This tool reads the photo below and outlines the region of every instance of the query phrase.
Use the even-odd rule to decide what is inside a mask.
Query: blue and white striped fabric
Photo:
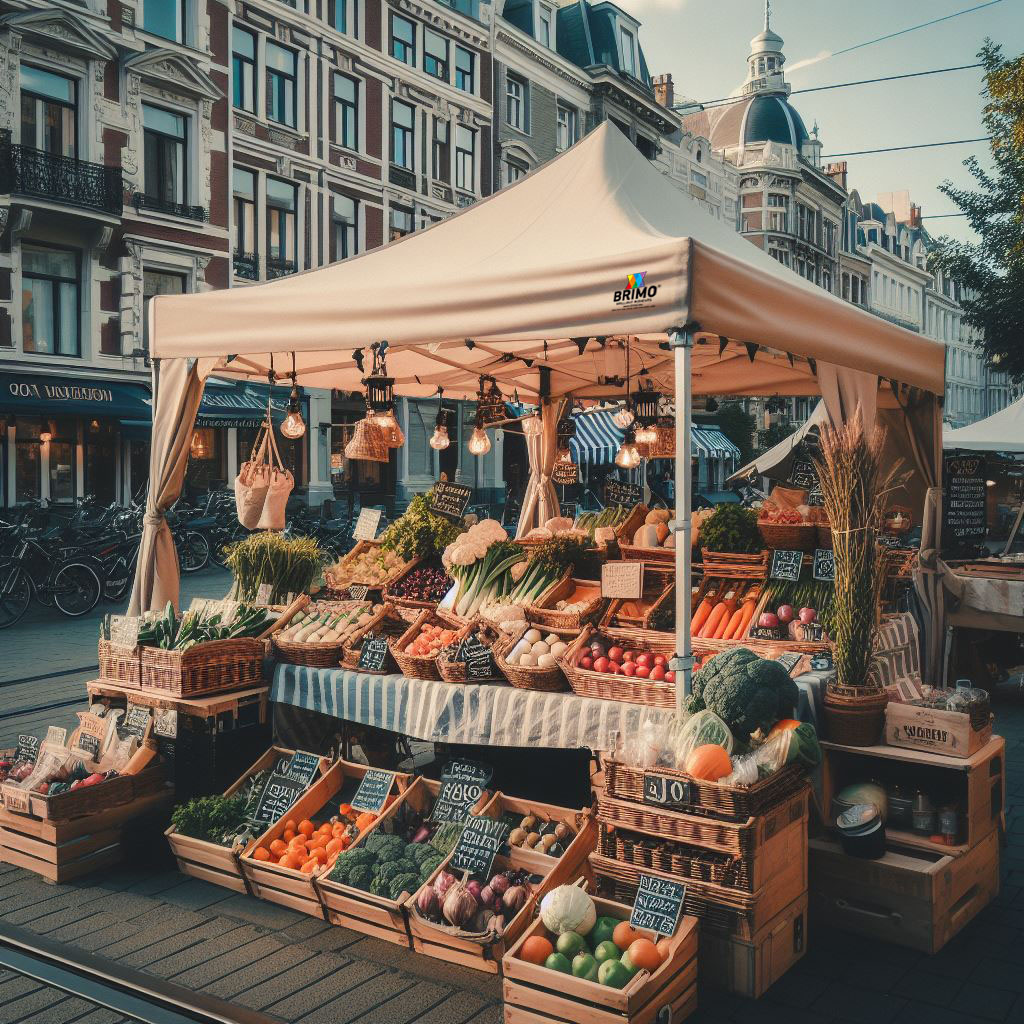
[[[615,410],[600,409],[593,411],[574,414],[573,419],[576,426],[576,435],[569,440],[569,446],[573,461],[579,465],[586,463],[597,465],[605,465],[612,464],[624,437],[624,431],[616,426],[612,418]]]
[[[597,751],[615,750],[617,737],[631,738],[647,723],[664,723],[669,713],[639,705],[581,697],[571,693],[545,693],[522,690],[505,685],[465,685],[410,679],[400,675],[379,676],[343,670],[281,665],[276,667],[270,700],[393,731],[425,741],[513,747],[586,748]]]
[[[691,429],[691,455],[696,456],[703,456],[709,458],[739,458],[741,454],[737,446],[717,427],[712,427],[693,425]]]

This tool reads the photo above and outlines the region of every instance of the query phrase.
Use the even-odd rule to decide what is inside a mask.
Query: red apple
[[[794,616],[794,610],[792,606],[788,604],[785,604],[778,607],[777,612],[778,621],[782,624],[787,624],[793,620]]]
[[[637,667],[644,667],[649,669],[653,663],[653,656],[647,653],[641,653],[636,659]]]
[[[665,676],[665,670],[663,665],[655,665],[650,671],[649,678],[653,680],[663,680]]]
[[[651,671],[650,666],[638,664],[635,673],[636,676],[642,678],[648,678]]]
[[[620,674],[622,670],[622,667],[619,663],[609,660],[608,671],[612,674]]]
[[[621,667],[621,673],[626,676],[633,677],[636,672],[636,667],[635,663],[631,661],[626,661]]]
[[[607,657],[603,656],[596,659],[593,664],[593,670],[600,673],[608,673],[610,663]]]
[[[594,662],[592,658],[588,656],[580,657],[579,663],[579,667],[586,670],[590,670],[593,668]]]
[[[653,660],[653,666],[666,666],[669,659],[665,655],[661,654],[655,654]]]
[[[671,670],[665,671],[665,681],[669,683],[675,683],[675,672]]]
[[[758,626],[762,628],[775,629],[779,627],[779,620],[777,616],[770,612],[763,612],[758,621]]]
[[[624,652],[623,661],[626,662],[636,662],[637,652],[633,650],[627,650]]]
[[[616,646],[610,648],[607,655],[610,661],[618,663],[622,663],[624,659],[624,650],[620,647]]]
[[[799,611],[799,619],[801,623],[808,624],[816,621],[817,615],[815,609],[808,607],[802,607]]]

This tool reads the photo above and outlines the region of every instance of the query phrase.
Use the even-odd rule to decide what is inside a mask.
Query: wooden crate
[[[889,702],[885,712],[885,742],[890,745],[921,750],[952,757],[963,758],[969,757],[988,744],[992,736],[992,717],[979,729],[974,728],[970,715],[959,712],[940,710],[908,704]]]
[[[239,858],[240,867],[253,895],[325,920],[324,911],[311,874],[254,859],[252,855],[257,847],[265,846],[282,836],[287,820],[311,819],[315,823],[327,820],[335,811],[340,796],[346,788],[350,788],[353,795],[358,784],[369,769],[367,765],[338,760],[319,779],[314,782],[292,806],[288,815],[269,827]],[[395,777],[399,795],[409,783],[409,775],[397,773]]]
[[[417,558],[408,561],[395,570],[384,581],[376,581],[360,577],[358,572],[351,568],[357,557],[371,549],[381,550],[383,544],[379,539],[359,541],[336,565],[327,568],[324,574],[327,585],[338,591],[345,591],[350,585],[366,585],[373,591],[381,591],[405,575],[422,560]]]
[[[999,880],[998,832],[992,831],[968,852],[956,856],[889,843],[883,858],[868,860],[846,856],[839,844],[829,839],[812,839],[810,845],[810,905],[817,924],[848,930],[867,938],[936,953],[998,894]]]
[[[172,825],[164,833],[176,858],[179,872],[240,892],[249,892],[238,862],[240,853],[250,850],[256,841],[248,843],[242,851],[181,834]],[[250,778],[260,772],[271,770],[280,758],[291,758],[295,751],[276,746],[269,749],[223,793],[226,798],[236,794]],[[321,759],[321,774],[326,771],[330,762],[326,759]]]
[[[697,1006],[698,940],[698,922],[694,917],[683,916],[669,943],[669,953],[655,972],[639,971],[621,991],[560,973],[520,959],[519,952],[524,942],[533,935],[545,935],[546,931],[539,917],[535,918],[502,960],[505,1024],[659,1024],[667,1020],[677,1024],[693,1013]],[[629,920],[630,906],[596,897],[597,915]]]
[[[51,883],[65,883],[84,876],[96,870],[120,862],[123,856],[122,839],[124,826],[142,817],[168,810],[173,798],[169,792],[155,792],[122,805],[74,819],[62,821],[52,821],[0,810],[0,861],[33,871]]]
[[[315,877],[314,884],[328,921],[333,924],[407,947],[412,945],[403,904],[410,894],[406,893],[396,900],[381,897],[364,890],[337,882],[329,878],[330,870],[326,868]],[[397,814],[401,806],[408,805],[426,817],[437,798],[440,788],[438,781],[417,777],[409,786],[399,799],[384,811],[376,823],[359,837],[350,849],[355,849],[379,828],[386,828],[386,822]],[[491,799],[490,793],[484,793],[472,813],[480,813]]]
[[[887,838],[893,843],[958,856],[967,853],[999,825],[1005,809],[1005,741],[995,735],[987,745],[967,758],[951,757],[929,752],[884,745],[868,747],[851,747],[823,741],[822,796],[826,824],[833,828],[832,801],[835,793],[851,782],[873,779],[885,784],[889,779],[905,781],[910,774],[920,779],[927,789],[950,793],[961,813],[959,842],[951,846],[934,842],[929,837],[887,825]]]
[[[805,891],[798,899],[782,910],[749,941],[737,938],[709,927],[702,927],[700,938],[700,976],[702,982],[740,996],[757,999],[803,956],[807,948],[807,917],[808,897]]]

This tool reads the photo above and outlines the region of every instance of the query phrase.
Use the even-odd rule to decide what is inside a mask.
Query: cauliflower
[[[752,733],[761,728],[765,733],[779,719],[793,716],[799,695],[796,684],[782,665],[775,661],[762,659],[746,648],[733,648],[717,655],[707,662],[693,680],[693,691],[688,700],[686,709],[691,715],[708,708],[719,716],[729,727],[738,742],[747,743]]]

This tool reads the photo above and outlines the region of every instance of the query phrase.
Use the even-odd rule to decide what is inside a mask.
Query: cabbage
[[[571,931],[584,936],[590,932],[596,921],[596,909],[592,898],[578,885],[563,885],[556,888],[542,898],[540,912],[545,927],[552,933],[558,935]]]

